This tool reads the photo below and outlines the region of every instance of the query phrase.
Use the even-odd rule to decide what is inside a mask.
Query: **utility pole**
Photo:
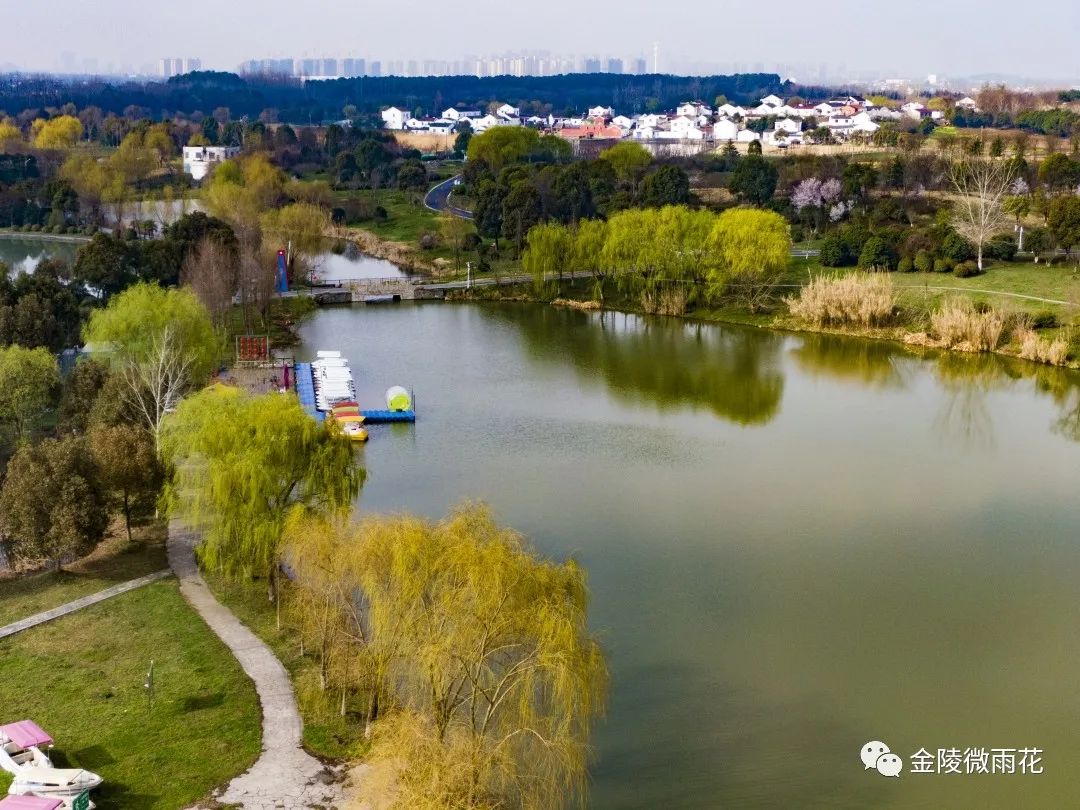
[[[653,51],[653,74],[659,74],[659,43],[654,40]]]
[[[472,285],[471,278],[471,261],[467,261],[467,289],[471,289]]]

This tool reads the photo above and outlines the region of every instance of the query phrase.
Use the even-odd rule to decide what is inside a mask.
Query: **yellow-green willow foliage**
[[[606,222],[584,220],[575,227],[549,223],[532,228],[523,261],[538,289],[546,289],[553,276],[565,272],[589,272],[595,280],[595,297],[602,300],[605,279],[613,279],[618,289],[626,295],[640,295],[643,300],[657,300],[676,291],[684,303],[716,298],[732,285],[750,286],[775,277],[787,267],[791,245],[787,225],[781,216],[772,212],[744,208],[729,210],[718,215],[706,210],[693,210],[681,205],[660,208],[634,209],[613,214]]]
[[[361,675],[357,686],[369,693],[369,721],[375,721],[372,759],[395,764],[395,808],[557,807],[581,794],[585,780],[591,719],[603,711],[608,677],[601,649],[587,629],[587,591],[584,572],[574,561],[558,564],[537,558],[519,534],[496,525],[486,508],[466,505],[436,524],[416,517],[369,518],[354,526],[316,521],[290,525],[287,555],[296,563],[295,591],[306,591],[301,631],[310,639],[332,633],[320,606],[336,603],[344,615],[342,637],[351,637],[358,665],[346,677]]]
[[[232,576],[266,575],[272,599],[277,600],[277,574],[288,516],[295,510],[329,514],[347,509],[360,488],[365,473],[356,464],[351,444],[330,423],[320,424],[305,413],[295,397],[276,394],[251,396],[235,388],[214,385],[184,400],[166,421],[162,441],[163,456],[176,470],[166,492],[170,509],[203,535],[197,551],[202,564]]]

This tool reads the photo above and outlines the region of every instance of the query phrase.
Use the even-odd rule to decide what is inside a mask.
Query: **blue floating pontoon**
[[[295,385],[297,395],[302,406],[306,413],[320,423],[324,420],[325,415],[316,409],[316,403],[312,370],[310,363],[295,363]]]
[[[363,410],[359,412],[364,418],[365,424],[398,423],[411,423],[416,421],[415,410],[409,410],[395,411],[387,410]]]

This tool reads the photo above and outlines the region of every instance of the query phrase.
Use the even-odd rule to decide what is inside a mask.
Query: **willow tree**
[[[365,476],[356,464],[351,444],[329,422],[320,424],[308,416],[295,398],[272,394],[254,397],[232,388],[214,385],[183,401],[167,422],[163,438],[164,455],[176,470],[166,490],[170,511],[203,533],[197,552],[202,563],[231,577],[265,575],[270,601],[278,602],[278,571],[287,517],[295,510],[332,513],[348,509]]]
[[[555,222],[541,224],[534,227],[528,232],[528,246],[523,254],[522,261],[524,270],[532,276],[534,290],[541,295],[550,295],[554,286],[554,292],[558,293],[558,286],[552,284],[553,276],[557,276],[561,280],[563,270],[572,257],[574,241],[573,231],[566,226]]]
[[[113,297],[106,308],[94,311],[83,332],[84,342],[98,346],[115,374],[122,380],[125,404],[136,414],[154,437],[156,447],[160,448],[161,433],[165,416],[176,407],[183,396],[207,380],[221,356],[222,343],[207,311],[193,292],[187,289],[163,289],[155,284],[139,283]]]
[[[582,220],[578,224],[574,239],[572,265],[574,270],[590,272],[593,280],[593,298],[602,304],[604,300],[604,283],[609,266],[604,262],[603,251],[607,236],[607,223],[602,220]]]
[[[486,509],[466,506],[439,523],[402,518],[366,521],[358,531],[360,590],[372,641],[387,631],[405,642],[389,665],[388,681],[404,713],[376,728],[375,756],[400,762],[397,785],[400,806],[431,807],[429,797],[452,790],[441,806],[468,808],[509,805],[530,808],[559,806],[564,799],[581,794],[585,784],[590,721],[603,710],[608,676],[600,646],[587,630],[587,591],[584,570],[573,561],[559,564],[538,559],[519,534],[496,525]]]
[[[709,271],[709,280],[714,291],[721,291],[729,285],[734,285],[736,293],[748,302],[752,311],[756,308],[762,296],[770,292],[781,275],[787,268],[790,260],[791,238],[786,219],[774,212],[744,208],[726,210],[717,218],[709,236],[709,242],[713,246],[715,262]]]

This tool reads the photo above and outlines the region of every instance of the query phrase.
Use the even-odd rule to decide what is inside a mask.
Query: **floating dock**
[[[317,409],[312,368],[310,363],[295,363],[295,389],[304,411],[318,422],[324,421],[325,414]]]
[[[297,362],[295,366],[295,389],[301,405],[307,414],[319,422],[323,422],[328,414],[319,408],[321,399],[326,399],[326,391],[321,398],[316,386],[316,370],[311,363]],[[365,424],[416,423],[416,411],[411,407],[404,410],[372,409],[359,411]],[[352,382],[350,373],[347,383],[351,390]],[[343,378],[337,381],[339,385],[345,382]],[[329,358],[319,358],[324,360]]]
[[[364,424],[407,423],[412,423],[416,421],[415,410],[392,411],[390,410],[361,410],[360,413],[364,418]]]

